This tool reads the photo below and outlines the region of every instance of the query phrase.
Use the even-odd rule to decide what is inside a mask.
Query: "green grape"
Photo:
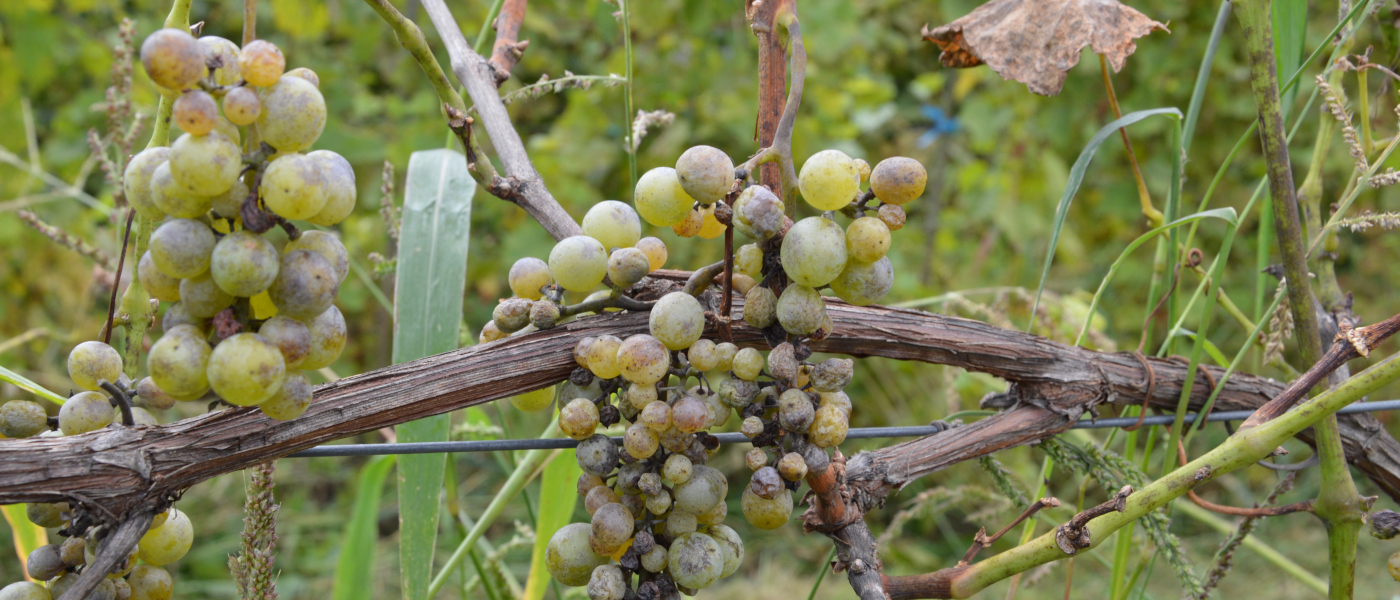
[[[768,530],[777,529],[786,523],[790,517],[792,512],[793,502],[791,493],[785,490],[778,493],[772,499],[765,499],[754,493],[750,487],[746,487],[741,498],[741,507],[747,521],[759,529]]]
[[[169,518],[161,526],[148,530],[137,544],[139,559],[151,565],[161,567],[172,563],[185,556],[193,542],[193,529],[191,521],[184,512],[172,509]]]
[[[802,336],[810,335],[820,327],[826,315],[825,304],[818,292],[811,287],[794,283],[786,287],[778,299],[775,312],[777,318],[783,329],[792,334]]]
[[[592,519],[589,544],[593,552],[602,555],[610,555],[614,553],[631,538],[633,531],[633,517],[621,503],[612,503],[603,506],[594,512]]]
[[[33,524],[47,528],[62,527],[71,515],[69,505],[65,503],[32,503],[26,505],[26,516]]]
[[[667,516],[663,528],[664,535],[675,537],[695,532],[698,526],[698,521],[696,515],[678,510],[672,510]]]
[[[618,249],[609,257],[607,271],[608,278],[616,288],[626,288],[642,280],[650,270],[650,261],[642,250],[632,247]]]
[[[754,398],[758,395],[759,389],[755,382],[737,378],[727,378],[720,381],[716,388],[718,398],[723,405],[730,408],[743,409],[753,402]]]
[[[730,342],[722,342],[716,345],[716,353],[718,360],[715,369],[725,371],[732,369],[733,361],[739,350],[737,346]]]
[[[650,334],[659,340],[670,350],[684,350],[700,339],[704,331],[705,319],[700,303],[692,296],[683,292],[672,292],[659,299],[650,311],[649,320]]]
[[[745,550],[743,542],[739,535],[731,527],[716,524],[711,527],[707,534],[717,542],[721,549],[723,560],[723,569],[721,573],[721,578],[726,578],[734,574],[742,563],[745,554]]]
[[[687,457],[681,454],[674,454],[667,458],[663,465],[662,474],[663,478],[676,485],[687,483],[691,479],[695,469],[691,460]]]
[[[674,427],[684,433],[692,433],[702,430],[708,425],[710,416],[708,408],[703,401],[693,396],[688,395],[675,402],[672,408],[672,421]]]
[[[669,572],[677,585],[699,590],[711,585],[721,577],[725,564],[724,555],[719,543],[708,535],[701,533],[689,533],[678,537],[672,543],[668,551],[668,564]]]
[[[10,584],[0,589],[0,600],[51,600],[50,590],[39,584],[32,582],[23,581]]]
[[[621,372],[621,366],[618,355],[623,342],[615,336],[605,335],[594,338],[586,349],[586,359],[590,371],[596,376],[602,379],[611,379],[619,376]]]
[[[643,407],[637,421],[644,425],[653,432],[660,434],[671,427],[671,404],[667,404],[660,400],[653,400],[644,407]]]
[[[536,412],[547,408],[553,404],[554,396],[553,388],[547,387],[513,396],[509,399],[516,409],[528,412]]]
[[[155,385],[155,380],[150,378],[141,378],[140,382],[136,382],[136,393],[147,406],[156,410],[164,410],[175,405],[175,397],[161,389],[161,386]]]
[[[172,146],[169,162],[172,176],[177,183],[196,195],[213,196],[227,191],[239,177],[243,166],[241,152],[236,142],[221,132],[213,131],[203,135],[185,134],[176,140]]]
[[[129,600],[171,600],[173,593],[173,584],[169,574],[164,568],[143,564],[135,566],[126,579],[131,588],[131,595]]]
[[[786,219],[784,202],[765,186],[756,186],[747,187],[746,192],[752,191],[750,198],[742,207],[736,208],[736,215],[742,214],[742,220],[736,216],[736,221],[740,220],[748,226],[752,231],[751,237],[762,239],[770,238],[781,231]]]
[[[628,590],[627,580],[618,566],[608,564],[600,566],[594,569],[587,585],[587,592],[589,600],[623,600]]]
[[[166,393],[178,399],[191,400],[199,397],[210,387],[206,373],[211,351],[201,332],[192,325],[178,325],[167,329],[162,337],[153,344],[148,354],[148,370],[153,383]]]
[[[617,467],[619,460],[619,452],[617,447],[608,436],[601,434],[594,434],[580,441],[575,451],[575,458],[581,470],[585,473],[594,475],[598,477],[606,477]]]
[[[849,431],[849,412],[836,404],[824,404],[815,411],[815,415],[806,433],[809,441],[820,448],[828,448],[836,446],[844,441]]]
[[[807,473],[807,466],[804,460],[800,454],[793,452],[788,452],[778,462],[777,469],[782,478],[791,481],[798,481],[804,478]],[[817,427],[814,423],[813,427]]]
[[[135,426],[157,426],[160,424],[157,418],[148,411],[141,407],[132,407],[133,422]]]
[[[616,248],[628,248],[634,246],[640,239],[640,221],[636,212],[630,205],[614,200],[605,200],[594,205],[585,215],[581,224],[584,234],[593,238],[600,242],[605,250]]]
[[[305,413],[313,399],[313,387],[308,378],[299,370],[286,375],[280,388],[268,399],[258,405],[262,413],[273,419],[283,421],[295,419]]]
[[[66,566],[61,559],[59,545],[51,544],[38,547],[29,554],[25,562],[25,571],[32,580],[45,581],[55,578],[66,570]]]
[[[655,494],[648,495],[645,501],[645,506],[647,511],[655,515],[663,515],[670,511],[672,504],[672,499],[669,492],[663,488]]]
[[[280,314],[293,318],[304,320],[322,313],[329,309],[338,291],[338,278],[331,263],[318,253],[306,250],[293,250],[283,255],[277,275],[268,290],[269,297],[277,307]]]
[[[839,277],[830,283],[831,289],[838,297],[850,304],[858,306],[870,305],[880,300],[891,290],[893,282],[893,269],[888,257],[883,257],[872,263],[850,261]]]
[[[873,170],[870,177],[870,189],[883,204],[903,205],[918,198],[923,194],[927,181],[927,172],[921,163],[914,159],[905,157],[892,157],[881,161]]]
[[[677,483],[673,489],[673,494],[676,510],[696,514],[703,513],[713,508],[715,504],[723,500],[724,492],[720,483],[715,477],[719,472],[709,467],[702,465],[694,465],[692,469],[691,477],[683,483]],[[721,480],[723,475],[718,475]]]
[[[320,80],[318,75],[311,69],[304,67],[299,67],[286,72],[285,75],[288,76],[298,77],[307,80],[319,88]]]
[[[201,90],[190,90],[185,92],[173,102],[172,119],[179,128],[189,134],[200,136],[207,134],[215,128],[218,115],[218,107],[212,96]]]
[[[261,112],[262,106],[261,101],[253,90],[247,87],[236,87],[226,93],[222,101],[223,111],[227,119],[235,125],[249,125],[256,121]]]
[[[303,321],[307,326],[311,334],[309,352],[298,368],[305,370],[314,370],[329,366],[339,358],[345,347],[347,340],[347,330],[345,321],[340,311],[334,306],[330,306],[322,313],[311,319]]]
[[[575,398],[564,406],[560,411],[559,418],[560,429],[571,438],[578,440],[582,440],[592,436],[599,423],[599,414],[598,407],[590,400],[586,398]]]
[[[746,322],[752,327],[760,329],[767,327],[774,323],[777,299],[777,295],[769,288],[765,286],[755,286],[749,290],[745,297],[743,309],[743,316]]]
[[[127,200],[143,217],[155,222],[163,218],[166,214],[153,202],[150,179],[157,167],[168,161],[170,149],[164,146],[145,149],[131,157],[125,168],[122,181],[124,195]]]
[[[762,276],[763,254],[756,244],[747,244],[739,248],[735,253],[734,268],[736,273],[745,275],[757,279]]]
[[[238,65],[244,79],[251,85],[259,87],[266,87],[277,83],[283,74],[285,67],[285,60],[281,51],[277,46],[265,40],[254,40],[247,43],[238,56]]]
[[[686,355],[690,365],[699,371],[706,372],[713,370],[717,366],[719,359],[716,349],[716,344],[710,340],[700,339],[693,343],[686,352]]]
[[[185,29],[167,28],[154,31],[143,41],[140,51],[140,59],[147,74],[154,83],[163,88],[179,91],[192,86],[207,73],[205,48]]]
[[[852,222],[848,227],[846,233],[846,243],[848,255],[855,260],[868,263],[884,258],[890,247],[891,237],[888,226],[877,217],[862,217]]]
[[[652,550],[642,555],[640,559],[643,569],[652,573],[659,573],[667,567],[668,563],[668,553],[666,548],[659,544],[654,544]]]
[[[219,287],[209,273],[204,273],[197,276],[180,280],[180,289],[181,305],[192,317],[205,319],[211,318],[223,310],[232,306],[235,302],[236,298]]]
[[[845,154],[837,150],[825,150],[811,156],[802,166],[799,176],[799,186],[802,197],[811,205],[819,210],[826,211],[838,210],[850,204],[860,192],[859,186],[860,176],[855,161]]]
[[[88,341],[76,345],[67,357],[67,367],[70,377],[79,388],[86,390],[100,390],[99,383],[102,379],[116,384],[122,371],[122,360],[120,354],[113,348],[105,343],[94,341]]]
[[[197,39],[204,48],[207,59],[212,60],[217,58],[221,66],[212,70],[211,75],[216,85],[223,86],[231,86],[242,80],[241,70],[238,65],[239,49],[234,42],[218,36],[204,36]]]
[[[150,251],[149,250],[142,255],[137,267],[138,278],[144,288],[151,297],[164,302],[179,302],[179,279],[167,275],[156,266]]]
[[[845,233],[838,224],[829,219],[819,216],[806,218],[795,224],[787,233],[782,242],[780,254],[782,264],[787,274],[794,282],[814,288],[824,286],[839,276],[847,261]]]
[[[619,503],[620,501],[618,494],[611,488],[605,485],[601,485],[591,489],[586,495],[584,499],[584,505],[587,513],[591,516],[600,508],[608,504]]]
[[[348,160],[339,154],[329,150],[315,150],[306,155],[320,163],[326,184],[326,202],[321,211],[307,218],[309,222],[321,226],[328,227],[338,224],[352,213],[356,203],[357,191],[354,171]]]
[[[509,287],[516,296],[531,300],[539,300],[544,296],[540,289],[555,282],[547,264],[543,260],[533,257],[525,257],[516,261],[509,270],[508,277]]]
[[[695,234],[702,239],[715,239],[724,233],[726,226],[719,222],[715,216],[714,211],[714,205],[705,207],[701,211],[702,221],[700,230]]]
[[[758,350],[751,348],[745,348],[738,351],[732,361],[732,369],[736,377],[743,380],[752,381],[756,379],[762,370],[765,361],[762,355]]]
[[[745,436],[751,439],[759,435],[764,431],[765,427],[763,420],[757,416],[751,416],[745,418],[741,426],[741,433]]]
[[[242,140],[238,127],[222,115],[218,115],[215,122],[214,131],[221,133],[231,141],[236,146],[241,148]]]
[[[851,382],[853,375],[853,361],[849,359],[830,358],[817,365],[813,370],[811,376],[811,382],[814,390],[820,393],[838,392]]]
[[[662,342],[653,336],[645,334],[637,334],[629,337],[619,345],[614,356],[621,376],[633,384],[648,385],[656,383],[668,374],[670,365],[670,354]],[[591,357],[588,364],[595,364]]]
[[[308,156],[294,152],[278,157],[268,164],[261,181],[260,194],[267,208],[280,216],[289,219],[306,219],[319,213],[326,206],[328,187],[319,161]]]
[[[626,393],[626,400],[632,406],[640,410],[658,400],[658,395],[655,385],[650,384],[644,385],[633,384],[628,386]]]
[[[0,405],[0,436],[15,439],[31,437],[47,431],[47,414],[41,405],[35,402],[23,400],[13,400]]]
[[[157,166],[150,177],[149,200],[162,215],[168,214],[177,218],[195,219],[201,217],[211,209],[212,198],[194,193],[185,186],[176,181],[172,173],[170,164],[166,162]]]
[[[300,368],[304,360],[309,356],[311,344],[311,333],[309,328],[301,322],[281,315],[265,320],[256,333],[266,338],[277,347],[283,356],[287,369],[293,369]]]
[[[589,544],[591,525],[583,523],[572,523],[558,529],[547,543],[545,564],[550,576],[566,586],[581,586],[587,584],[594,569],[609,562],[609,557],[599,555],[592,551]]]
[[[872,170],[870,164],[865,160],[857,157],[854,161],[859,174],[861,183],[865,183],[869,180]]]
[[[181,325],[191,325],[197,330],[204,334],[208,334],[210,330],[208,319],[197,318],[189,314],[182,303],[177,302],[170,305],[166,310],[162,317],[162,331],[168,332],[174,327]]]
[[[238,180],[225,192],[210,198],[210,207],[218,216],[235,221],[241,221],[241,207],[248,197],[250,192],[248,186],[242,180]]]
[[[311,146],[321,134],[326,123],[327,111],[323,97],[315,85],[303,78],[283,76],[262,95],[262,110],[257,119],[258,129],[265,142],[282,152],[298,152]]]
[[[608,254],[605,248],[596,239],[586,236],[572,236],[557,243],[551,250],[548,261],[549,269],[560,286],[569,291],[584,292],[589,291],[598,286],[606,275]]]
[[[726,502],[722,501],[717,503],[708,511],[696,515],[697,523],[702,526],[711,526],[720,524],[727,518],[728,510],[728,506]]]
[[[210,275],[219,288],[235,297],[250,297],[267,289],[276,278],[279,260],[276,248],[260,235],[245,230],[232,232],[221,239],[216,245],[210,260]]]
[[[211,388],[225,401],[236,406],[251,406],[260,404],[273,396],[282,384],[286,375],[285,363],[279,350],[268,339],[254,333],[240,333],[225,339],[214,348],[209,360],[207,374]]]
[[[654,237],[646,237],[641,239],[636,243],[635,247],[641,250],[647,256],[649,263],[649,272],[662,268],[665,264],[668,257],[668,251],[664,242],[658,238]]]
[[[686,219],[695,203],[694,199],[685,192],[680,183],[676,170],[670,167],[659,167],[650,170],[638,179],[634,193],[634,201],[638,214],[649,223],[658,227],[668,227],[676,225]]]
[[[704,212],[697,208],[690,211],[682,221],[672,226],[672,231],[678,236],[684,238],[688,238],[696,236],[702,229],[704,225]]]
[[[634,458],[639,460],[649,458],[656,453],[659,443],[656,433],[643,423],[638,422],[632,424],[626,429],[624,437],[624,450]]]
[[[100,429],[111,424],[114,418],[114,411],[107,396],[97,392],[85,391],[74,395],[65,402],[60,409],[58,417],[60,431],[65,435],[76,435]]]
[[[330,263],[336,275],[338,284],[342,284],[349,273],[349,255],[345,247],[336,235],[330,232],[312,230],[302,232],[297,239],[289,241],[284,249],[284,253],[289,253],[296,250],[307,250],[318,253]]]
[[[890,231],[896,231],[902,228],[906,220],[905,212],[900,206],[892,204],[882,204],[877,211],[877,217],[886,224]]]
[[[687,195],[703,204],[710,204],[722,199],[729,191],[734,181],[734,167],[730,158],[720,150],[711,146],[697,145],[686,150],[678,159],[675,171],[681,186]]]

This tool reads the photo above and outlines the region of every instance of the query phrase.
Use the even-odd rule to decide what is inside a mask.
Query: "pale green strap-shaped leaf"
[[[456,349],[462,309],[470,228],[471,200],[477,184],[469,174],[464,156],[448,149],[414,152],[409,161],[396,272],[393,363],[401,363]],[[406,600],[422,600],[427,594],[436,543],[445,463],[444,454],[421,454],[401,456],[399,467],[400,552],[402,597]],[[397,426],[398,441],[406,443],[447,441],[450,433],[450,415],[444,414]]]
[[[1128,256],[1135,250],[1148,241],[1165,232],[1177,227],[1207,218],[1214,218],[1223,220],[1232,225],[1238,225],[1238,215],[1233,208],[1227,207],[1202,212],[1180,218],[1144,233],[1128,245],[1110,267],[1109,271],[1104,277],[1095,293],[1087,313],[1089,315],[1075,342],[1076,346],[1081,344],[1097,307],[1099,301],[1108,283]]]
[[[578,494],[575,490],[578,479],[582,472],[577,463],[574,449],[566,449],[545,467],[541,481],[540,502],[536,525],[536,536],[531,559],[529,574],[523,600],[542,600],[547,590],[550,579],[545,563],[545,553],[549,540],[561,528],[569,523],[574,512]]]
[[[379,506],[388,472],[395,462],[395,455],[374,457],[362,468],[356,484],[356,495],[351,517],[344,530],[334,578],[332,600],[370,600],[372,596]]]
[[[1305,39],[1307,20],[1307,0],[1272,0],[1272,26],[1277,72],[1281,74],[1295,72],[1300,66],[1305,46]],[[1299,87],[1295,86],[1282,94],[1282,114],[1289,115],[1295,101]]]
[[[1155,115],[1168,114],[1180,119],[1182,115],[1180,111],[1173,107],[1137,111],[1127,114],[1100,129],[1087,144],[1070,170],[1068,181],[1057,208],[1048,249],[1027,328],[1029,332],[1033,326],[1039,303],[1065,221],[1071,204],[1083,180],[1086,171],[1098,148],[1114,133],[1123,128]]]
[[[14,385],[28,392],[57,404],[62,405],[67,399],[22,376],[0,365],[0,380]]]
[[[25,505],[21,504],[10,505],[0,506],[0,511],[11,528],[15,551],[19,559],[19,564],[24,565],[30,553],[42,546],[48,544],[47,530],[35,524],[28,518]]]

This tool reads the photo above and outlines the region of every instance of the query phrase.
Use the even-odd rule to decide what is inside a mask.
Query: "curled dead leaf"
[[[1170,32],[1166,26],[1115,0],[991,0],[968,14],[946,25],[931,29],[925,26],[922,31],[923,39],[934,42],[942,51],[940,59],[945,66],[963,69],[985,64],[1004,78],[1025,83],[1032,92],[1046,96],[1059,94],[1068,70],[1078,62],[1083,48],[1087,46],[1105,57],[1116,73],[1136,48],[1134,40],[1157,30]]]

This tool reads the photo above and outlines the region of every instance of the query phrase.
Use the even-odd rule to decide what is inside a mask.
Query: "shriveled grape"
[[[113,348],[105,343],[94,341],[87,341],[76,345],[67,357],[67,369],[70,377],[78,387],[87,390],[100,390],[99,382],[103,380],[115,383],[122,371],[123,364],[120,354]]]
[[[906,220],[906,216],[905,212],[900,206],[891,204],[883,204],[877,211],[877,218],[884,222],[891,231],[896,231],[902,228]]]
[[[559,285],[566,290],[581,292],[590,291],[601,283],[607,271],[607,251],[600,242],[590,236],[572,236],[557,243],[550,252],[548,263],[550,271]]]
[[[529,315],[533,302],[523,298],[508,298],[499,302],[492,313],[493,321],[500,330],[507,333],[512,333],[521,329],[530,324]]]
[[[776,314],[777,295],[769,288],[765,286],[755,286],[749,290],[745,297],[743,312],[743,318],[750,326],[760,329],[770,326],[774,321]]]
[[[847,261],[845,233],[838,224],[829,219],[818,216],[803,219],[795,224],[787,233],[783,240],[780,252],[781,260],[786,273],[794,282],[814,288],[828,284],[839,276]]]
[[[811,380],[814,390],[821,393],[838,392],[851,382],[853,375],[853,360],[832,358],[824,361],[816,366],[812,371]]]
[[[677,585],[695,589],[700,589],[711,585],[721,577],[725,566],[724,554],[718,543],[708,535],[701,533],[689,533],[678,537],[673,541],[668,551],[668,570]]]
[[[587,586],[587,592],[589,600],[623,600],[628,590],[627,582],[620,568],[614,565],[602,565],[594,569]]]

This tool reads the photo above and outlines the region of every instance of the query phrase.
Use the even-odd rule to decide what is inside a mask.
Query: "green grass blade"
[[[1098,131],[1085,147],[1071,169],[1066,187],[1057,208],[1054,224],[1042,272],[1035,296],[1027,331],[1033,327],[1038,306],[1053,259],[1058,242],[1067,217],[1069,208],[1082,182],[1090,162],[1100,146],[1116,131],[1155,115],[1166,114],[1174,115],[1178,120],[1182,117],[1181,112],[1173,107],[1169,107],[1132,112],[1115,120]]]
[[[1233,208],[1226,207],[1189,215],[1153,229],[1140,236],[1128,245],[1110,267],[1109,271],[1102,280],[1092,300],[1087,313],[1092,316],[1108,283],[1130,254],[1139,247],[1148,241],[1163,233],[1179,226],[1203,219],[1212,218],[1224,220],[1233,226],[1238,223],[1238,217]],[[1079,345],[1087,333],[1087,329],[1092,319],[1087,319],[1076,340],[1075,345]]]
[[[334,577],[332,600],[369,600],[372,596],[379,507],[389,469],[394,465],[395,455],[372,458],[362,469],[356,484],[356,496],[350,520],[345,527]]]
[[[1204,350],[1206,353],[1219,368],[1226,368],[1230,364],[1228,360],[1217,346],[1209,340],[1205,338],[1204,343],[1205,345]],[[1184,337],[1194,342],[1197,338],[1196,333],[1190,330],[1184,329],[1179,329],[1174,332],[1174,336]]]
[[[1272,0],[1272,27],[1277,73],[1293,73],[1299,68],[1304,49],[1307,18],[1307,0]],[[1297,95],[1298,88],[1296,85],[1282,95],[1282,114],[1289,114]]]
[[[67,399],[47,389],[42,386],[0,365],[0,380],[14,385],[23,390],[59,405],[62,405]]]
[[[1203,103],[1205,91],[1211,74],[1211,67],[1221,39],[1228,23],[1232,7],[1231,0],[1224,0],[1219,8],[1209,41],[1200,66],[1183,128],[1183,136],[1181,146],[1183,153],[1189,156],[1190,147]]]
[[[561,528],[569,523],[577,503],[576,482],[582,472],[577,463],[574,450],[569,449],[562,452],[545,467],[541,481],[539,510],[535,528],[536,534],[523,600],[542,600],[547,590],[550,578],[545,566],[545,551],[550,538]]]
[[[477,185],[468,172],[464,156],[452,150],[415,151],[409,161],[397,262],[393,362],[397,364],[457,349],[465,283],[472,196]],[[398,471],[399,483],[401,586],[405,600],[421,600],[427,594],[437,537],[445,462],[444,454],[403,455]],[[397,426],[398,441],[406,443],[448,441],[451,422],[451,414],[442,414]]]

